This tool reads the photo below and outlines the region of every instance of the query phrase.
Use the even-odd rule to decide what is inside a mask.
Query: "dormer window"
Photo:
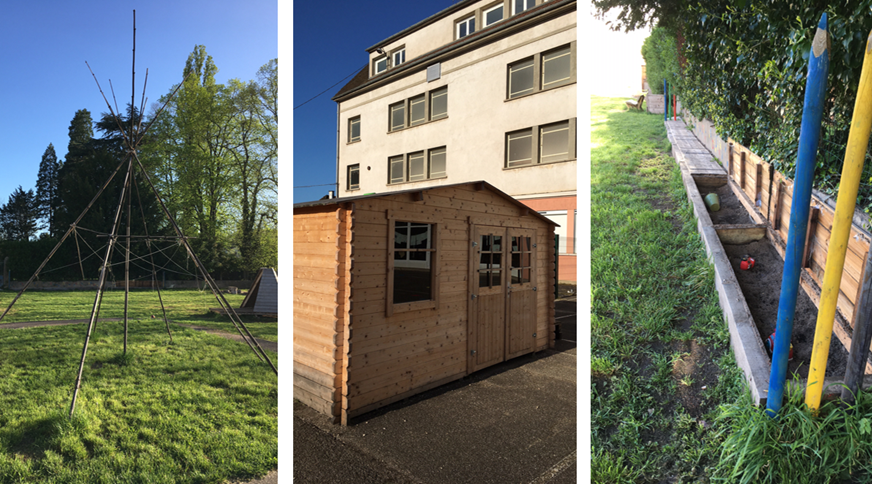
[[[516,15],[530,9],[535,6],[535,0],[513,0],[513,15]]]
[[[392,54],[392,65],[397,66],[405,62],[405,48],[401,48]]]
[[[484,11],[482,15],[484,24],[483,27],[487,27],[499,21],[503,20],[504,16],[504,5],[505,4],[501,3],[493,7]]]
[[[386,70],[388,66],[388,60],[387,56],[382,56],[382,57],[375,59],[373,69],[373,75],[376,75]]]
[[[472,15],[467,18],[462,20],[456,24],[456,37],[459,39],[464,37],[475,32],[475,15]]]

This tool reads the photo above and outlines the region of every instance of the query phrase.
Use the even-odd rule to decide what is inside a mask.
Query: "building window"
[[[443,146],[442,148],[433,149],[429,151],[429,179],[446,177],[446,150]]]
[[[393,304],[434,300],[433,263],[436,259],[435,230],[435,224],[395,221],[392,249],[392,287],[390,291]]]
[[[348,175],[347,180],[348,190],[355,190],[359,189],[359,164],[356,164],[348,166]]]
[[[425,161],[424,152],[419,152],[408,154],[408,172],[409,174],[408,181],[420,181],[426,179]]]
[[[566,84],[572,78],[571,73],[571,50],[569,45],[563,47],[544,54],[542,57],[542,89],[546,89],[553,86]]]
[[[389,105],[389,132],[397,131],[402,129],[419,125],[427,122],[447,117],[447,85],[394,104]]]
[[[409,100],[410,110],[410,126],[414,126],[426,122],[426,96],[422,93],[421,95],[414,97]]]
[[[400,155],[398,156],[394,156],[389,158],[389,184],[401,183],[407,180],[405,179],[404,160],[404,155]]]
[[[430,92],[430,121],[447,117],[447,86]]]
[[[500,2],[500,4],[488,9],[483,12],[483,27],[487,27],[503,19],[504,15],[504,4]]]
[[[360,116],[356,116],[348,120],[348,143],[360,141]]]
[[[509,65],[509,99],[534,92],[534,58],[523,60]]]
[[[507,167],[522,166],[532,164],[532,156],[533,152],[532,145],[533,143],[532,128],[521,130],[507,134]]]
[[[532,57],[523,59],[509,64],[507,70],[507,98],[512,99],[576,82],[576,42],[571,43],[550,51],[536,54]]]
[[[576,129],[576,117],[572,119],[510,132],[506,134],[506,167],[510,168],[538,164],[545,164],[570,160],[576,157],[575,133]]]
[[[405,62],[405,48],[403,47],[396,51],[392,54],[393,66],[395,67]]]
[[[387,63],[388,59],[386,55],[381,57],[374,60],[373,71],[373,76],[383,72],[387,69]]]
[[[525,11],[535,6],[535,0],[513,0],[513,15],[516,15]]]
[[[390,106],[390,131],[394,131],[402,129],[405,127],[405,102],[401,102]]]
[[[462,20],[456,24],[456,38],[459,39],[464,37],[475,32],[475,16],[473,15],[469,17]]]
[[[415,152],[404,155],[393,156],[389,158],[389,184],[394,184],[446,177],[446,149],[444,146],[424,151]]]
[[[569,149],[569,120],[545,126],[540,128],[540,163],[547,163],[567,160],[570,158]]]
[[[543,211],[539,213],[559,225],[555,229],[555,235],[559,235],[558,250],[558,254],[563,255],[567,254],[568,241],[567,240],[567,210],[559,211]]]

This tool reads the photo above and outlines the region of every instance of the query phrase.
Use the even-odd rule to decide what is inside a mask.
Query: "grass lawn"
[[[155,292],[131,292],[131,319],[127,358],[122,357],[122,323],[100,321],[91,339],[74,418],[67,417],[86,330],[86,324],[0,331],[0,442],[0,482],[109,482],[220,482],[232,478],[246,478],[262,475],[277,466],[277,378],[268,365],[259,360],[246,345],[179,326],[172,326],[174,342],[169,344]],[[91,292],[27,292],[2,322],[88,318],[95,293]],[[216,307],[214,296],[192,291],[162,291],[170,319],[185,323],[206,326],[220,323],[226,331],[235,332],[228,320],[206,315],[207,306]],[[123,291],[111,291],[104,298],[100,317],[123,316]],[[4,310],[14,293],[0,293],[0,302]],[[276,334],[274,321],[267,333]],[[277,355],[269,354],[278,367]]]
[[[96,291],[34,291],[28,290],[18,300],[0,324],[25,321],[44,321],[89,318]],[[236,330],[228,317],[211,312],[209,308],[221,307],[212,292],[189,289],[166,289],[161,291],[161,297],[169,319],[175,322],[210,327],[237,334]],[[163,322],[157,291],[147,290],[131,290],[129,298],[129,318],[131,326],[137,321],[154,319]],[[254,336],[277,342],[277,319],[246,316],[242,320]],[[105,292],[100,312],[100,318],[123,318],[124,290],[115,289]],[[6,291],[0,293],[0,315],[18,292]],[[232,308],[238,308],[244,299],[243,295],[223,294]],[[171,325],[171,331],[178,327]]]
[[[712,274],[669,147],[662,116],[628,111],[622,99],[593,98],[591,104],[591,275],[592,299],[591,332],[592,408],[591,412],[592,472],[593,482],[707,482],[724,438],[718,418],[721,404],[738,401],[745,385],[730,349],[728,331],[719,306]]]

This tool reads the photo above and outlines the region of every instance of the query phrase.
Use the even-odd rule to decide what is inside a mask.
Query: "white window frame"
[[[407,107],[407,103],[405,100],[400,102],[389,105],[389,132],[393,132],[401,130],[407,127],[408,123]],[[394,125],[395,112],[399,109],[403,109],[403,119],[400,125]]]
[[[360,133],[361,125],[361,116],[360,115],[353,117],[349,118],[348,123],[348,143],[358,142],[361,138],[361,131]],[[358,136],[354,137],[353,132],[353,127],[356,123],[357,127],[357,135]]]
[[[357,190],[361,189],[360,188],[360,165],[358,164],[348,165],[347,176],[347,191]],[[358,181],[357,185],[352,185],[351,179],[351,175],[353,171],[357,171]]]
[[[571,130],[570,122],[567,120],[561,122],[544,125],[539,128],[539,163],[551,163],[565,161],[571,158],[571,144],[569,139]],[[566,144],[566,151],[549,155],[546,155],[550,158],[546,161],[544,153],[546,146],[545,140],[547,134],[561,133],[565,131],[563,138]]]
[[[373,64],[373,75],[377,75],[384,72],[388,69],[388,55],[384,55],[374,59]],[[379,64],[384,60],[384,67],[379,70]]]
[[[428,99],[429,117],[430,121],[444,118],[448,116],[448,108],[447,91],[448,93],[447,85],[439,88],[431,90],[428,94]],[[435,97],[445,96],[445,109],[444,113],[434,113],[433,107]]]
[[[506,134],[506,167],[510,168],[522,166],[527,166],[536,164],[534,157],[536,153],[536,147],[533,142],[534,140],[533,136],[534,132],[532,128],[521,129]],[[516,160],[510,159],[511,148],[510,148],[512,141],[520,140],[526,138],[530,138],[530,157]]]
[[[426,93],[408,99],[409,101],[409,107],[408,120],[409,127],[419,125],[425,123],[428,118],[428,110],[427,101],[428,97]],[[416,106],[420,109],[420,118],[414,118]]]
[[[544,90],[571,82],[572,78],[572,46],[564,46],[542,54],[541,79],[541,89]],[[570,68],[567,76],[562,78],[553,80],[547,83],[545,82],[545,78],[547,71],[546,66],[548,61],[552,61],[564,57],[569,57]],[[566,53],[561,53],[557,56],[551,59],[547,59],[548,56],[556,54],[565,49]]]
[[[406,180],[411,182],[418,181],[423,181],[427,179],[428,172],[427,159],[424,151],[418,151],[407,154],[407,173]],[[413,164],[418,162],[420,163],[420,172],[417,174],[413,174]]]
[[[401,48],[393,52],[391,57],[393,66],[395,67],[404,63],[405,61],[405,47],[401,47]]]
[[[403,183],[407,181],[407,175],[405,167],[405,155],[396,155],[388,158],[388,184],[398,184]],[[394,166],[399,166],[400,170],[402,171],[400,179],[395,179],[393,174]]]
[[[536,65],[535,60],[532,56],[531,58],[523,59],[508,65],[508,99],[512,99],[536,92]],[[512,92],[512,84],[513,74],[527,69],[531,70],[529,74],[531,87],[518,92]]]
[[[482,12],[482,28],[486,28],[499,22],[505,20],[506,16],[505,6],[502,2],[483,11]],[[490,12],[497,10],[498,9],[502,9],[502,14],[500,18],[489,23],[487,21],[487,17]]]
[[[536,4],[536,0],[520,0],[523,3],[528,6],[519,11],[516,10],[516,7],[519,0],[512,0],[511,0],[512,8],[512,14],[513,16],[533,8]]]
[[[428,150],[428,154],[426,162],[427,164],[427,174],[428,179],[445,178],[447,177],[447,149],[443,146],[444,147],[435,148]],[[434,155],[438,155],[442,154],[444,158],[444,167],[442,172],[437,172],[435,173],[432,171],[433,167],[432,159]]]
[[[475,14],[473,13],[472,15],[457,22],[455,28],[455,38],[458,39],[465,37],[472,34],[476,31],[475,28]],[[467,34],[461,35],[460,33],[461,25],[466,25]],[[472,26],[472,30],[469,29],[471,20]]]

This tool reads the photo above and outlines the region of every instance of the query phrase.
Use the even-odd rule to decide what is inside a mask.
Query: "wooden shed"
[[[344,425],[351,418],[446,383],[502,361],[554,346],[554,223],[486,182],[473,182],[295,204],[294,213],[294,397]]]

